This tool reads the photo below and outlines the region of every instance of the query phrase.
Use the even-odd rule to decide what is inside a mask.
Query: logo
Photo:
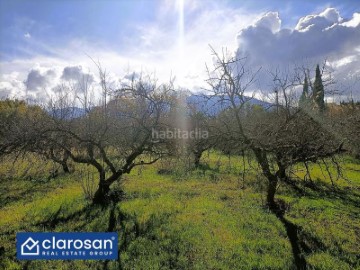
[[[34,241],[30,236],[21,246],[21,254],[23,255],[27,255],[31,256],[35,255],[39,255],[39,241]]]
[[[22,260],[51,259],[49,260],[116,260],[118,257],[118,237],[117,233],[110,232],[112,233],[85,232],[77,233],[73,232],[69,233],[64,233],[60,232],[54,233],[50,232],[40,233],[32,233],[20,232],[16,236],[17,259]]]

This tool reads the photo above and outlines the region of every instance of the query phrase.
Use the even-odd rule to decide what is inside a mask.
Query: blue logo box
[[[41,259],[46,260],[116,260],[118,257],[118,235],[114,232],[105,233],[99,232],[47,232],[41,233],[23,232],[19,232],[16,236],[17,259],[22,260],[37,260]]]

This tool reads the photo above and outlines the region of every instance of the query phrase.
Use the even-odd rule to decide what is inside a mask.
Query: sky
[[[175,76],[176,86],[194,90],[205,87],[206,74],[205,63],[211,63],[213,58],[209,45],[219,52],[225,47],[231,54],[249,57],[249,63],[255,67],[274,67],[307,60],[312,63],[326,61],[333,70],[339,85],[344,89],[343,97],[351,95],[356,98],[360,98],[360,86],[357,81],[360,76],[360,3],[354,0],[348,1],[300,1],[202,0],[128,0],[121,1],[67,0],[0,0],[0,98],[12,97],[21,98],[28,96],[40,100],[46,100],[56,92],[57,86],[65,83],[69,84],[81,78],[86,78],[96,86],[98,82],[97,69],[92,60],[98,61],[108,74],[108,80],[114,87],[133,73],[150,73],[164,82]],[[264,88],[270,87],[263,83]]]

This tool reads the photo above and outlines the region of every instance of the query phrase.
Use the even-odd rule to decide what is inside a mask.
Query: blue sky
[[[1,0],[0,17],[0,39],[4,42],[0,43],[1,58],[10,59],[29,56],[20,48],[28,46],[28,40],[23,36],[28,33],[32,37],[43,41],[50,46],[67,43],[73,39],[83,39],[89,42],[117,50],[127,50],[141,42],[139,30],[149,24],[157,23],[162,27],[176,31],[177,18],[174,11],[163,15],[161,10],[167,5],[166,1],[154,0],[96,1],[78,0],[66,1],[54,0],[47,1],[9,0]],[[268,11],[278,11],[282,16],[283,26],[291,27],[299,17],[319,11],[328,6],[336,7],[344,17],[351,17],[353,13],[360,5],[357,1],[341,1],[337,3],[333,1],[269,1],[265,0],[255,1],[248,0],[242,1],[234,0],[230,1],[219,1],[218,6],[244,10],[250,13],[260,13]],[[187,12],[185,22],[189,27],[197,13],[216,6],[213,1],[203,0],[201,9],[196,12]],[[165,24],[159,18],[160,14],[166,17]],[[39,53],[50,53],[40,49]]]
[[[287,28],[293,31],[301,18],[311,14],[318,15],[327,8],[334,8],[339,14],[338,24],[347,21],[352,21],[356,28],[357,18],[353,19],[353,14],[360,11],[360,4],[356,1],[269,1],[265,0],[255,1],[248,0],[242,1],[231,0],[225,1],[201,0],[166,0],[88,1],[82,0],[64,1],[46,0],[38,1],[0,0],[0,89],[7,93],[16,94],[14,86],[19,87],[23,81],[27,79],[30,71],[37,69],[40,77],[52,68],[60,74],[52,79],[57,84],[62,69],[68,66],[81,66],[82,72],[92,73],[94,68],[88,56],[98,59],[109,71],[114,79],[131,70],[155,72],[160,78],[168,78],[171,74],[179,77],[184,87],[199,87],[204,79],[205,62],[212,61],[208,44],[212,45],[217,49],[225,47],[232,51],[238,51],[241,44],[255,44],[254,30],[248,28],[262,18],[266,12],[277,12],[277,15],[271,15],[265,23],[274,23],[274,27],[279,28],[273,33],[279,40],[280,30]],[[344,48],[338,47],[327,52],[335,61],[349,57],[356,57],[357,40],[352,38],[353,32],[352,28],[343,35],[349,40],[347,47],[354,47],[347,53],[343,52]],[[181,28],[179,18],[182,9],[184,19],[184,34],[180,37]],[[244,45],[241,49],[251,53],[252,48],[248,48]],[[335,60],[336,50],[340,51],[339,58]],[[260,52],[264,48],[257,48],[253,54]],[[50,83],[41,86],[54,87]],[[310,56],[315,53],[306,51]]]
[[[121,45],[124,41],[124,37],[132,37],[136,35],[136,26],[146,24],[154,20],[156,15],[156,7],[155,2],[149,1],[101,1],[83,1],[79,0],[71,1],[13,1],[1,1],[1,40],[7,40],[0,45],[2,56],[9,57],[16,57],[23,53],[16,49],[22,45],[26,47],[26,39],[24,39],[24,34],[29,33],[31,37],[46,41],[50,45],[55,45],[61,43],[66,43],[70,40],[76,38],[86,39],[90,42],[100,43],[120,49],[124,49]]]

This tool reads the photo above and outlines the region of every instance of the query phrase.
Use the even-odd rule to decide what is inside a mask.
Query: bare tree
[[[277,110],[244,110],[251,99],[244,94],[250,90],[254,84],[258,71],[253,72],[247,68],[246,59],[239,59],[230,57],[224,53],[220,55],[212,49],[215,60],[213,69],[208,71],[209,77],[208,82],[213,97],[217,97],[229,104],[228,108],[218,118],[221,123],[220,136],[234,145],[240,145],[242,149],[250,149],[254,154],[263,174],[268,181],[267,196],[267,204],[270,209],[276,209],[275,195],[279,181],[284,181],[288,179],[287,169],[294,164],[302,162],[315,162],[319,159],[330,157],[340,152],[342,148],[342,144],[338,137],[332,133],[325,117],[308,114],[298,109],[292,101],[290,94],[297,82],[295,76],[290,76],[287,72],[285,78],[277,72],[272,74],[277,92],[282,94],[283,104],[277,104]]]
[[[88,89],[82,89],[83,97],[82,101],[85,113],[82,117],[66,120],[53,117],[51,123],[46,125],[43,132],[44,138],[48,143],[61,149],[76,163],[81,163],[91,165],[97,170],[99,177],[99,183],[93,199],[94,203],[106,203],[110,190],[110,186],[124,174],[129,173],[135,166],[153,163],[161,157],[161,151],[152,140],[152,129],[160,125],[161,117],[167,107],[167,98],[172,89],[172,84],[160,84],[148,77],[142,77],[138,79],[133,78],[129,83],[114,91],[114,98],[101,106],[95,106],[90,102]],[[105,76],[101,76],[101,88],[107,92],[106,85]]]
[[[41,107],[33,105],[28,105],[25,101],[11,100],[6,100],[0,102],[0,119],[1,117],[0,126],[0,157],[6,155],[14,155],[15,158],[27,152],[32,152],[36,147],[39,142],[39,137],[40,131],[43,127],[43,123],[50,119],[50,118]]]
[[[204,152],[208,150],[214,146],[214,139],[209,132],[210,125],[212,119],[203,113],[198,111],[196,108],[190,108],[190,112],[189,116],[191,132],[195,132],[196,134],[195,138],[190,138],[189,141],[188,147],[193,156],[194,160],[194,165],[197,169],[200,165],[200,160]]]
[[[356,159],[360,159],[360,136],[359,138],[360,130],[360,105],[358,101],[357,103],[352,100],[348,102],[343,102],[339,105],[334,105],[329,109],[329,113],[331,113],[331,116],[334,122],[333,124],[339,134],[345,138],[345,147]]]

